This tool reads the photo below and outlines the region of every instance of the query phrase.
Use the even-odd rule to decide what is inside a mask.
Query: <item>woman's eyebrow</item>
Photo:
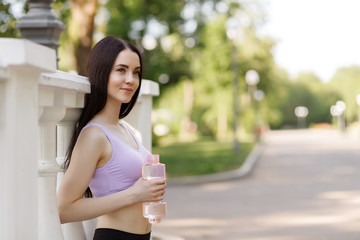
[[[127,68],[129,68],[129,66],[124,64],[117,64],[119,65],[115,65],[115,67],[121,66]]]
[[[125,68],[129,68],[129,66],[125,64],[118,64],[116,65],[115,66],[115,67],[119,67],[120,66]],[[140,68],[141,70],[141,66],[136,67],[134,68],[136,69]]]

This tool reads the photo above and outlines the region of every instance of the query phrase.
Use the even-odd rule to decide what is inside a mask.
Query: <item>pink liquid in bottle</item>
[[[159,155],[148,155],[147,159],[147,163],[143,165],[142,171],[142,175],[144,179],[150,180],[153,179],[166,178],[165,169],[165,164],[160,163],[159,160]],[[159,223],[161,222],[161,218],[166,216],[167,212],[167,206],[166,202],[161,201],[159,202],[147,202],[143,203],[143,214],[145,218],[148,218],[150,223]]]

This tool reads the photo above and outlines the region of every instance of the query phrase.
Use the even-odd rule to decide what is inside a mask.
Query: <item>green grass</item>
[[[236,155],[233,150],[233,141],[222,142],[218,142],[214,140],[205,139],[201,139],[193,142],[179,143],[175,143],[161,147],[153,147],[153,154],[160,154],[160,162],[166,164],[166,169],[167,177],[174,177],[187,176],[200,175],[232,170],[240,167],[243,162],[254,146],[254,143],[245,142],[241,143],[241,151]]]

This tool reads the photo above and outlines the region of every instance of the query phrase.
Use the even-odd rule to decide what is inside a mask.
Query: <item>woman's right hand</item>
[[[167,186],[166,185],[166,179],[156,179],[148,180],[141,178],[139,178],[130,188],[134,195],[134,201],[137,202],[155,202],[162,201],[164,198],[165,190]]]

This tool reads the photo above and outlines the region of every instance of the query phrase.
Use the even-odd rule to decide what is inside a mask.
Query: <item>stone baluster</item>
[[[56,162],[56,125],[65,115],[66,107],[58,106],[44,106],[40,105],[39,132],[40,152],[39,165],[39,240],[54,239],[52,240],[63,239],[61,226],[57,209],[56,190],[56,176],[60,169],[58,164]],[[48,104],[54,102],[55,93],[54,89],[44,89],[40,88],[39,98],[41,102]],[[42,96],[43,94],[49,96]]]
[[[80,116],[81,112],[81,109],[75,108],[66,108],[66,112],[65,116],[57,125],[57,156],[56,160],[58,165],[62,168],[65,161],[65,159],[68,147],[70,143],[71,139],[75,126],[76,121],[77,121]],[[61,180],[60,178],[57,185],[57,189],[58,189],[60,185]],[[62,175],[63,171],[62,171],[57,175]]]
[[[39,189],[38,184],[39,137],[38,126],[38,86],[41,72],[52,72],[56,70],[55,51],[22,39],[16,39],[0,38],[0,134],[1,162],[0,169],[0,239],[26,239],[35,240],[39,239],[38,224],[39,209],[38,196]]]

